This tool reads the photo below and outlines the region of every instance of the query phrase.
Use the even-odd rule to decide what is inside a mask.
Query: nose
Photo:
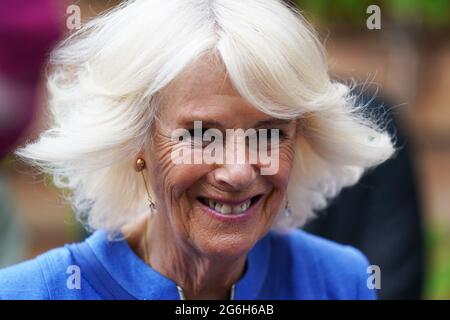
[[[214,178],[220,185],[225,185],[234,189],[235,190],[244,190],[251,186],[254,182],[256,178],[256,174],[255,169],[251,164],[246,163],[244,164],[226,164],[218,168],[214,172]]]

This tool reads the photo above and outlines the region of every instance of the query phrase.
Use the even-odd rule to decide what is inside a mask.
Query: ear
[[[304,114],[304,115],[296,119],[296,132],[299,134],[303,133],[307,130],[308,124],[308,117],[311,116],[307,113]]]

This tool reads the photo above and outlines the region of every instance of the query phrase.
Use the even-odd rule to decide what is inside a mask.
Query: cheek
[[[266,200],[264,207],[264,213],[267,214],[267,224],[261,224],[261,226],[267,229],[271,226],[274,219],[279,211],[284,205],[285,193],[288,186],[295,155],[295,146],[294,142],[289,141],[281,145],[279,151],[279,167],[275,175],[271,175],[263,176],[267,183],[271,185],[272,191]]]
[[[287,188],[296,153],[295,150],[295,145],[294,141],[288,141],[281,145],[280,144],[279,153],[279,157],[278,162],[279,164],[277,172],[273,175],[266,175],[267,179],[277,190],[283,191]]]
[[[172,152],[180,148],[180,143],[175,142],[171,139],[164,136],[159,136],[154,139],[153,145],[149,150],[149,158],[152,165],[149,171],[151,181],[151,186],[155,195],[158,209],[165,213],[165,216],[176,233],[183,238],[189,238],[192,231],[192,225],[195,225],[195,213],[192,200],[189,196],[189,189],[211,169],[208,165],[194,164],[176,164],[172,159]]]
[[[154,165],[150,169],[152,177],[151,181],[153,189],[160,199],[170,196],[171,201],[177,201],[190,187],[210,170],[210,165],[194,164],[176,164],[172,159],[172,153],[177,151],[186,146],[174,141],[170,138],[165,136],[160,135],[155,137],[153,146],[150,151],[149,154],[150,163]]]

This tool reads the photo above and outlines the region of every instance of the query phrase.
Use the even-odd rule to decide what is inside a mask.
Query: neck
[[[136,250],[139,255],[154,269],[160,273],[176,282],[182,289],[186,299],[229,299],[232,286],[238,281],[244,271],[246,256],[233,257],[218,255],[208,256],[203,254],[194,248],[191,244],[181,240],[169,231],[172,230],[165,225],[169,222],[159,215],[154,217],[151,221],[146,220],[143,227],[138,230],[136,239],[138,243]]]

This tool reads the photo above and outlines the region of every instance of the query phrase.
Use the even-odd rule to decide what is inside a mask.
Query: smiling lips
[[[222,215],[236,215],[245,213],[262,195],[258,195],[241,202],[235,204],[225,203],[218,200],[210,199],[211,198],[202,197],[198,198],[200,202],[216,212]]]

